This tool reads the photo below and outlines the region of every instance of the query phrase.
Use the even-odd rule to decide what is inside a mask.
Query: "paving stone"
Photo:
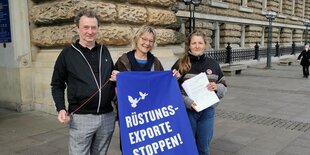
[[[211,149],[210,152],[211,155],[233,155],[233,153],[227,152],[220,150],[215,149]]]
[[[233,142],[228,139],[227,139],[224,137],[223,137],[212,141],[212,148],[223,151],[231,153],[235,153],[241,149],[242,148],[246,146],[244,145],[239,143]]]
[[[257,147],[258,148],[254,147],[248,147],[241,149],[241,150],[234,154],[235,155],[275,155],[276,152],[271,150],[261,148]]]
[[[310,148],[308,148],[300,146],[289,146],[285,148],[277,153],[276,155],[309,155],[310,153]]]

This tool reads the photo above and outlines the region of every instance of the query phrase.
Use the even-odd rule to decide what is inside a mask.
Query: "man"
[[[70,46],[64,48],[58,57],[55,64],[51,83],[52,94],[58,114],[58,120],[62,123],[69,123],[69,154],[82,155],[99,155],[106,154],[113,135],[116,116],[111,105],[111,101],[115,95],[114,89],[115,84],[108,82],[113,68],[113,63],[109,51],[104,45],[100,45],[95,42],[99,25],[99,21],[97,15],[91,11],[82,11],[76,16],[75,21],[79,38],[76,42]],[[67,87],[68,110],[66,110],[64,95],[64,91]]]

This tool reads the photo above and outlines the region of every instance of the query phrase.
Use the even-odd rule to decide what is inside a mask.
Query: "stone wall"
[[[280,32],[280,43],[283,45],[291,45],[292,37],[292,29],[284,28],[282,28]]]
[[[34,4],[30,12],[31,21],[35,25],[32,31],[32,43],[36,46],[42,48],[61,47],[74,41],[76,37],[75,27],[72,21],[75,13],[79,10],[85,8],[91,8],[97,11],[100,17],[100,28],[98,42],[108,45],[123,46],[129,46],[132,33],[136,27],[145,24],[153,25],[158,33],[164,35],[159,35],[158,42],[159,46],[172,45],[178,45],[184,41],[184,35],[179,30],[182,22],[177,22],[177,18],[174,13],[170,8],[176,3],[176,0],[117,0],[113,1],[105,0],[65,0],[61,1],[55,0],[33,0]],[[196,7],[196,12],[233,17],[244,19],[250,19],[260,21],[266,21],[266,17],[262,13],[263,9],[263,0],[248,0],[247,7],[252,9],[252,12],[240,11],[241,1],[231,0],[226,0],[221,2],[227,4],[228,8],[216,7],[210,5],[210,1],[203,1],[199,7]],[[286,16],[277,18],[273,21],[278,23],[303,25],[302,20],[298,18],[303,18],[303,1],[295,1],[295,4],[293,5],[293,0],[282,0],[282,12],[278,13]],[[225,30],[225,32],[221,32],[222,37],[220,44],[224,45],[230,40],[235,42],[231,44],[238,44],[233,37],[235,32],[231,32],[230,36],[225,36],[229,30]],[[268,0],[266,9],[270,9],[276,12],[280,11],[279,0]],[[245,39],[245,44],[249,43],[253,43],[253,40],[257,41],[259,38],[247,40],[254,33],[246,30]],[[177,7],[180,10],[188,10],[188,6],[185,5],[182,0],[178,0]],[[310,17],[310,2],[306,2],[306,7],[305,18]],[[209,37],[206,39],[212,42],[212,29],[205,29]],[[213,23],[213,21],[201,21],[208,23]],[[246,25],[247,28],[253,25]],[[298,19],[290,18],[291,16]],[[40,34],[48,34],[46,35],[38,35]],[[294,10],[292,6],[295,6]]]
[[[283,4],[282,13],[288,15],[292,15],[292,7],[293,5],[292,0],[283,0]]]
[[[227,45],[227,43],[231,43],[230,46],[233,47],[240,47],[241,37],[241,26],[236,24],[223,23],[220,27],[220,42],[222,47],[228,46]]]
[[[181,33],[173,29],[164,28],[170,25],[175,24],[177,20],[174,12],[170,11],[169,6],[175,3],[175,0],[121,0],[117,1],[103,0],[98,1],[84,0],[69,0],[57,1],[47,0],[42,3],[34,3],[30,10],[30,19],[34,26],[32,30],[32,42],[35,46],[42,47],[62,47],[76,40],[76,35],[75,26],[73,22],[73,18],[78,11],[86,8],[96,10],[99,17],[100,25],[98,42],[108,45],[129,45],[131,40],[133,29],[143,24],[148,24],[156,27],[156,31],[161,34],[166,34],[164,35],[159,35],[158,44],[161,45],[178,44],[183,41],[184,37]],[[176,28],[177,30],[180,26],[179,24]]]
[[[248,0],[247,6],[252,8],[262,10],[262,4],[263,6],[262,1],[263,0]]]
[[[204,22],[206,23],[206,27],[205,31],[207,44],[206,47],[206,49],[210,49],[212,48],[211,45],[214,44],[214,40],[212,38],[213,32],[215,29],[213,23],[209,22]]]
[[[267,0],[267,7],[268,5],[267,10],[271,10],[275,12],[279,12],[280,11],[279,8],[279,0]]]
[[[303,18],[303,0],[295,0],[295,11],[294,9],[295,13],[295,16],[298,17]]]
[[[258,26],[251,25],[247,26],[246,25],[245,32],[245,46],[250,47],[254,47],[252,46],[256,44],[254,43],[259,43],[259,44],[261,43],[262,29],[263,31],[262,27]]]
[[[280,41],[278,40],[279,34],[279,30],[280,32],[279,28],[277,28],[273,27],[272,30],[272,35],[271,33],[272,37],[272,44],[277,43],[275,42]],[[267,48],[268,42],[268,36],[269,28],[267,27],[265,27],[265,31],[263,32],[265,32],[264,37],[264,44]]]
[[[296,43],[297,42],[303,42],[302,38],[303,40],[303,30],[298,30],[294,29],[293,32],[292,36],[293,34],[292,38],[293,36],[292,40],[293,39],[292,41]]]
[[[306,19],[310,19],[310,2],[307,2],[306,0],[305,9],[305,17]]]

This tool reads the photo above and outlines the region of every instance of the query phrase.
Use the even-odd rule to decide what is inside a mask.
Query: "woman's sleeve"
[[[126,64],[123,64],[120,60],[119,58],[115,64],[115,70],[117,70],[121,72],[122,71],[127,71],[127,69],[125,65]]]
[[[178,63],[179,65],[179,60],[177,60],[173,65],[171,68],[171,70],[175,69],[178,70],[179,68]]]
[[[218,83],[217,86],[218,90],[217,88],[217,95],[219,99],[223,98],[226,94],[227,90],[227,88],[224,84],[220,83]]]
[[[186,108],[189,109],[191,109],[191,105],[194,101],[189,97],[187,95],[184,91],[181,90],[182,97]]]
[[[219,76],[219,78],[217,84],[217,89],[218,87],[216,94],[217,92],[217,95],[219,99],[223,98],[226,94],[227,90],[227,87],[225,77],[219,65],[218,67],[220,71]]]

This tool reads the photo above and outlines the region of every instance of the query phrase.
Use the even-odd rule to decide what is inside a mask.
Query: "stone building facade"
[[[269,23],[265,15],[268,10],[276,12],[277,16],[272,24],[272,38],[273,46],[277,41],[282,46],[291,46],[293,42],[297,45],[301,45],[304,44],[306,31],[305,31],[304,20],[310,19],[310,2],[306,0],[202,0],[202,2],[196,9],[195,16],[196,20],[196,26],[209,32],[208,40],[210,40],[211,48],[215,49],[224,48],[228,42],[235,48],[253,48],[257,42],[260,46],[267,46],[268,28]],[[184,4],[182,0],[179,0],[176,7],[179,10],[177,14],[178,17],[187,17],[188,13],[187,11],[189,6]]]
[[[158,45],[154,53],[160,59],[167,71],[183,51],[185,37],[188,31],[189,6],[184,4],[183,0],[31,0],[23,1],[9,0],[12,26],[12,43],[0,47],[0,84],[4,87],[0,92],[0,106],[21,111],[34,109],[50,113],[55,113],[49,86],[54,63],[61,49],[76,40],[76,30],[73,19],[76,12],[86,8],[95,10],[98,14],[100,19],[100,28],[97,42],[107,45],[115,61],[121,54],[131,49],[131,40],[132,34],[136,28],[144,24],[148,24],[154,26],[158,35],[157,41]],[[268,28],[268,22],[265,16],[267,10],[277,11],[278,15],[273,22],[272,36],[273,44],[279,42],[280,46],[290,46],[293,42],[297,45],[303,45],[305,40],[306,28],[303,24],[305,19],[310,19],[310,2],[303,0],[202,0],[201,4],[195,8],[196,28],[201,29],[207,33],[208,49],[221,49],[226,47],[229,42],[233,48],[253,48],[256,43],[262,46],[267,46]]]

